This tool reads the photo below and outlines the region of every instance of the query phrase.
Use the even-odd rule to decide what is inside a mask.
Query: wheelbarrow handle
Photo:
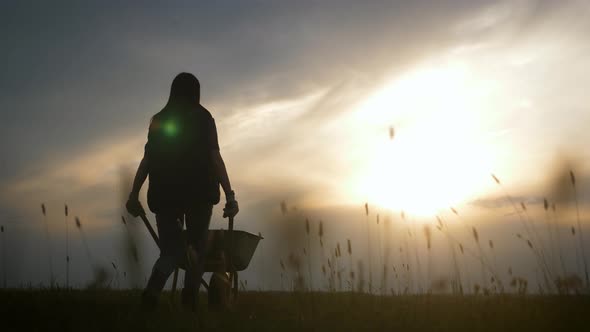
[[[160,248],[160,244],[158,236],[155,232],[145,214],[146,213],[140,215],[140,216],[145,225],[153,239],[158,247],[159,248]]]
[[[227,241],[228,239],[227,248],[227,258],[230,269],[233,267],[232,257],[233,251],[233,237],[234,221],[234,217],[229,217],[228,226],[228,232]]]
[[[233,243],[234,221],[234,217],[230,215],[228,222],[228,239],[227,237],[228,243],[226,248],[227,250],[227,261],[230,273],[230,282],[233,286],[231,291],[234,300],[237,298],[238,284],[237,272],[233,263]]]

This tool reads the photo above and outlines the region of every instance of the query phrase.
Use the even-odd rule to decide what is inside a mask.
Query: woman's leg
[[[184,245],[182,239],[182,224],[180,218],[181,216],[177,214],[157,214],[156,218],[160,247],[160,255],[154,264],[150,278],[143,294],[144,305],[156,306],[160,292],[162,291],[168,278],[184,257]]]
[[[201,283],[201,279],[204,272],[204,265],[209,226],[213,207],[210,203],[192,206],[186,214],[187,239],[189,262],[190,267],[185,271],[184,287],[182,295],[184,304],[190,306],[194,309],[196,304],[195,302]]]

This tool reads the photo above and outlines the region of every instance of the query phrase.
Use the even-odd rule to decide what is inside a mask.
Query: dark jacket
[[[219,180],[215,173],[212,160],[212,150],[219,149],[215,122],[209,111],[199,104],[195,109],[178,111],[168,106],[153,116],[149,129],[148,138],[145,148],[145,155],[147,157],[149,177],[148,206],[153,213],[175,212],[184,212],[190,205],[202,203],[217,204],[220,198]]]

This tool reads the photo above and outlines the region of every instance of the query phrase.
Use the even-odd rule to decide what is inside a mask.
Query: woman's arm
[[[133,186],[129,197],[130,199],[132,198],[136,200],[138,199],[139,194],[140,190],[148,175],[147,159],[145,155],[144,156],[141,161],[138,168],[133,182]]]

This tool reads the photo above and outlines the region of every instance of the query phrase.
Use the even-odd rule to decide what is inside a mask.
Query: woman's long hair
[[[171,86],[169,99],[164,109],[167,110],[176,110],[178,111],[195,109],[200,102],[200,84],[197,78],[193,74],[184,72],[177,75],[174,79]]]

